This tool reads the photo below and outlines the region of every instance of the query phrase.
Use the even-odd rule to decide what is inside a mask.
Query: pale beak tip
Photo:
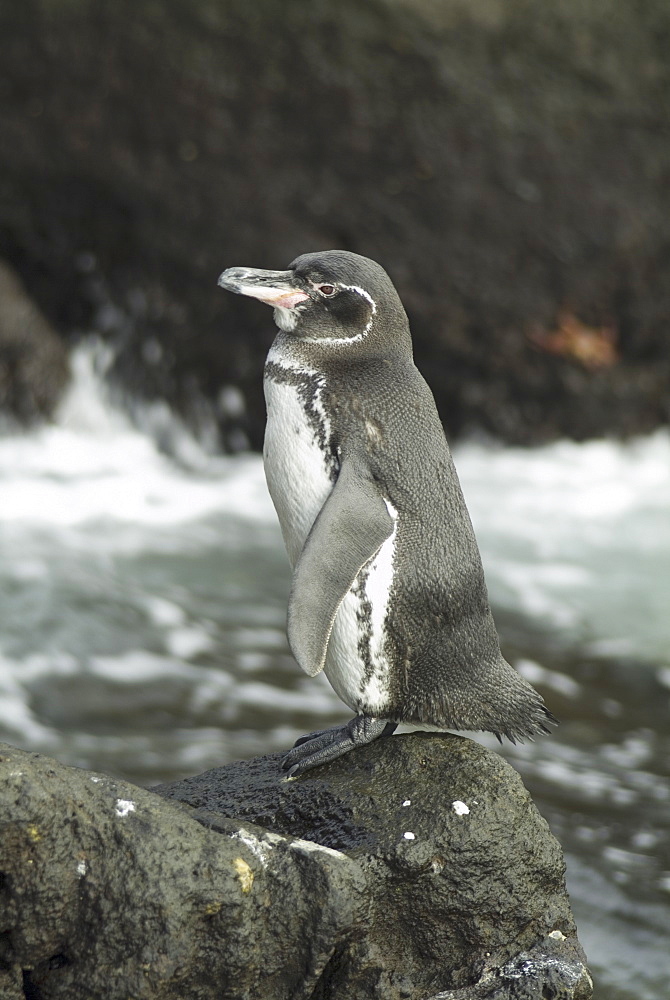
[[[217,280],[217,285],[227,290],[235,291],[237,287],[237,283],[233,279],[235,269],[231,268],[223,271],[219,276]]]

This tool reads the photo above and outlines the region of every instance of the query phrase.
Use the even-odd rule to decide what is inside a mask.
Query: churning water
[[[301,733],[347,719],[348,713],[323,679],[303,677],[288,651],[283,630],[290,573],[258,456],[222,457],[207,453],[163,407],[148,408],[139,424],[109,400],[99,373],[105,354],[90,343],[74,353],[74,382],[54,424],[29,433],[6,432],[0,439],[0,584],[3,618],[0,634],[0,739],[149,785],[239,758],[288,747]],[[563,724],[552,737],[502,751],[518,769],[566,851],[569,886],[580,932],[603,1000],[663,1000],[670,991],[670,434],[660,432],[633,442],[560,443],[531,451],[466,443],[455,450],[456,462],[480,543],[493,606],[507,656],[540,691]],[[170,439],[169,455],[156,444]]]

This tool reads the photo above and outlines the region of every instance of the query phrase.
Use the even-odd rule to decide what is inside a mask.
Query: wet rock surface
[[[70,338],[94,326],[115,344],[117,380],[133,396],[166,398],[195,424],[216,424],[224,447],[259,446],[264,418],[259,371],[274,331],[269,310],[222,295],[215,279],[227,265],[283,267],[300,252],[338,247],[375,257],[388,269],[410,313],[418,363],[432,387],[450,433],[479,428],[505,440],[529,444],[554,437],[643,432],[668,421],[670,392],[668,245],[670,238],[670,188],[667,176],[670,8],[656,0],[637,8],[610,0],[593,6],[571,0],[548,10],[527,0],[367,2],[289,4],[273,0],[183,3],[26,0],[0,8],[0,129],[4,147],[0,195],[0,242],[50,321]]]
[[[0,750],[0,991],[4,1000],[98,997],[166,1000],[304,998],[315,1000],[401,1000],[549,997],[558,1000],[589,1000],[591,987],[566,894],[562,853],[513,769],[496,755],[461,737],[417,734],[383,739],[293,781],[282,780],[278,755],[239,762],[149,791],[3,745]]]
[[[546,996],[587,997],[591,992],[564,885],[564,866],[561,850],[514,770],[503,759],[462,736],[415,734],[383,739],[294,781],[278,781],[280,755],[232,764],[155,790],[192,805],[205,825],[216,815],[243,817],[284,835],[304,837],[347,854],[361,866],[370,895],[366,934],[333,960],[315,997],[427,997],[448,986],[464,997],[539,995],[552,978],[560,980],[562,990]],[[535,994],[518,991],[523,984]],[[482,992],[470,992],[475,983]]]

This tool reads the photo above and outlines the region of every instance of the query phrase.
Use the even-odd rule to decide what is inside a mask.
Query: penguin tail
[[[538,704],[531,718],[527,718],[519,728],[511,726],[502,730],[502,734],[511,744],[522,743],[527,741],[533,742],[535,736],[543,734],[551,735],[552,731],[551,726],[556,726],[560,724],[559,720],[549,711],[544,704]],[[502,741],[499,732],[493,732],[501,743]]]
[[[548,709],[542,704],[541,709],[545,718],[541,721],[538,722],[538,726],[541,732],[548,734],[552,734],[552,729],[547,726],[556,726],[560,725],[560,720]]]
[[[402,707],[396,705],[386,716],[394,721],[410,723],[416,725],[427,724],[438,729],[491,732],[501,744],[505,738],[514,745],[552,732],[551,727],[558,724],[558,720],[546,707],[540,694],[499,655],[492,665],[473,678],[471,670],[454,671],[449,678],[450,685],[428,691],[406,692]]]

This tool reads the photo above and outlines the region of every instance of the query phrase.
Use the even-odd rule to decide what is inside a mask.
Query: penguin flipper
[[[394,523],[384,500],[364,464],[349,457],[344,460],[337,480],[313,525],[295,567],[288,607],[288,641],[295,658],[309,676],[317,675],[324,667],[328,643],[337,611],[362,567],[373,557],[393,531]]]

